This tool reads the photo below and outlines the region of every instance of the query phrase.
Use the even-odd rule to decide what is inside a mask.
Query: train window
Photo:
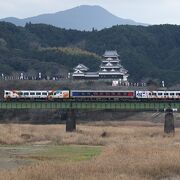
[[[175,93],[170,93],[171,96],[175,95],[173,94]]]
[[[149,93],[149,96],[153,95],[151,94],[153,93]]]
[[[4,93],[7,95],[10,93],[8,92]]]
[[[57,95],[57,93],[55,91],[53,95]],[[43,94],[42,93],[42,95],[43,95]]]
[[[36,92],[36,95],[41,95],[41,92]]]
[[[121,92],[121,96],[127,96],[127,93],[125,92]]]
[[[28,92],[24,92],[24,96],[28,96],[30,94]]]
[[[99,95],[102,96],[103,96],[103,92],[100,92]]]
[[[168,93],[164,93],[165,97],[166,96],[170,95]]]
[[[158,93],[159,97],[160,96],[164,95],[162,93]]]
[[[177,96],[180,96],[180,93],[176,93]]]
[[[47,95],[47,93],[45,92],[43,92],[42,95]]]
[[[152,93],[153,97],[154,96],[158,95],[156,93]]]
[[[21,96],[24,94],[22,92],[18,92],[18,95]]]
[[[114,92],[112,92],[111,95],[114,96],[117,94]]]
[[[85,92],[81,92],[81,96],[86,96],[86,93]]]
[[[30,95],[35,95],[35,92],[30,92]]]
[[[79,96],[81,95],[77,92],[72,92],[72,96]],[[49,94],[50,96],[50,93]]]
[[[110,96],[110,92],[106,92],[105,94],[106,96]]]

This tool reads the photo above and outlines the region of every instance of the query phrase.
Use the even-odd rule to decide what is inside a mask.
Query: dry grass
[[[157,124],[137,122],[118,122],[110,123],[99,123],[83,125],[78,125],[78,129],[77,132],[71,133],[65,133],[65,125],[16,125],[12,124],[6,125],[0,125],[0,142],[6,144],[42,143],[57,144],[77,144],[100,145],[104,145],[104,150],[99,156],[89,161],[79,162],[74,163],[72,162],[65,163],[44,161],[40,163],[25,167],[8,171],[6,170],[0,172],[0,179],[8,180],[12,179],[19,180],[51,180],[66,179],[73,180],[78,179],[82,180],[87,179],[120,179],[124,180],[157,179],[165,179],[169,177],[174,177],[174,180],[180,178],[180,129],[176,129],[176,133],[175,136],[168,136],[163,134],[163,124]]]

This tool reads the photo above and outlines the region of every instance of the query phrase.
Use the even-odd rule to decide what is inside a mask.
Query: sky
[[[41,14],[48,13],[52,13],[69,9],[81,5],[97,5],[101,6],[113,14],[119,17],[134,20],[138,22],[146,23],[151,24],[166,24],[164,23],[173,24],[180,24],[180,0],[0,0],[0,18],[10,17],[14,17],[23,18],[35,16]]]

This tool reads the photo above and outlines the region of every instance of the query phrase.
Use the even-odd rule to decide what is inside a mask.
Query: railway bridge
[[[180,101],[155,101],[152,100],[147,102],[141,101],[89,101],[0,101],[0,109],[53,109],[60,109],[67,110],[68,114],[68,117],[66,121],[66,131],[74,131],[76,128],[76,122],[75,118],[76,114],[76,110],[106,110],[127,111],[143,111],[141,112],[148,111],[162,111],[162,112],[166,110],[165,122],[169,123],[171,120],[173,123],[173,111],[175,108],[178,112],[180,109]]]

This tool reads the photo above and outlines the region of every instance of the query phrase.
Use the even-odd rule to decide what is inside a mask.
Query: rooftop
[[[119,56],[117,52],[118,51],[105,51],[104,55],[102,56],[107,57],[118,57]]]
[[[88,69],[85,65],[81,64],[79,64],[73,69],[76,70],[80,70],[87,71]]]

